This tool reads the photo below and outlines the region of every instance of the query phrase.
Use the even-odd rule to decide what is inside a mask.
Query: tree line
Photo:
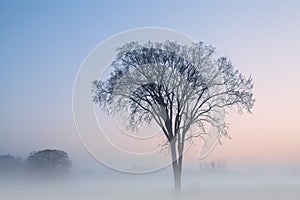
[[[5,155],[0,155],[0,175],[3,176],[7,175],[8,176],[15,174],[25,173],[31,176],[40,177],[48,177],[52,176],[56,177],[59,176],[59,177],[67,175],[70,171],[72,163],[67,153],[61,150],[51,149],[43,149],[45,150],[35,151],[31,152],[25,160],[19,157],[14,156],[9,154]]]

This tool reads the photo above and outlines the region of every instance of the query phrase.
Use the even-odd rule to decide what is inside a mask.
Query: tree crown
[[[250,113],[255,101],[252,94],[253,82],[251,77],[246,78],[237,70],[236,70],[228,59],[224,57],[217,58],[215,48],[201,43],[196,43],[191,46],[181,45],[176,42],[168,41],[160,43],[154,43],[149,41],[146,45],[135,42],[128,43],[118,49],[118,53],[116,59],[110,64],[114,69],[106,81],[98,80],[93,81],[93,101],[109,113],[115,113],[119,111],[125,111],[129,113],[129,124],[132,128],[143,123],[149,123],[154,120],[162,129],[166,137],[170,141],[180,135],[182,141],[207,134],[206,123],[218,128],[219,136],[227,136],[227,126],[223,119],[228,110],[236,107],[240,113],[244,110]],[[201,131],[197,133],[192,133],[186,134],[195,124]]]

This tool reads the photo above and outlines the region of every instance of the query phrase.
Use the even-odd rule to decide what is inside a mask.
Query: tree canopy
[[[30,171],[28,172],[34,173],[40,175],[63,175],[67,173],[70,169],[71,165],[71,162],[67,153],[59,150],[46,149],[44,150],[31,152],[25,162],[26,166],[26,168]]]
[[[175,42],[168,41],[163,43],[150,43],[142,45],[135,42],[129,43],[118,49],[118,55],[111,65],[114,69],[107,81],[97,80],[93,81],[93,100],[110,113],[117,112],[121,110],[125,110],[130,112],[130,125],[134,127],[142,123],[150,123],[153,119],[160,125],[169,141],[180,132],[186,132],[192,125],[196,124],[201,128],[203,133],[207,133],[204,127],[204,121],[218,128],[220,135],[227,136],[227,130],[223,120],[219,119],[226,110],[235,107],[240,111],[245,110],[250,112],[254,102],[253,93],[252,95],[253,82],[251,77],[246,78],[237,70],[233,66],[229,60],[225,57],[215,58],[215,48],[208,46],[203,43],[197,43],[190,47],[180,45]]]
[[[0,174],[9,173],[13,173],[17,172],[21,170],[23,165],[23,162],[21,158],[17,158],[11,155],[7,154],[8,155],[0,155]]]

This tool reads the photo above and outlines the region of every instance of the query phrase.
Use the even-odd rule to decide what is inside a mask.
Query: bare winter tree
[[[183,154],[185,143],[193,141],[193,138],[198,137],[205,139],[208,125],[217,128],[219,140],[222,136],[228,137],[227,126],[224,120],[224,115],[228,113],[229,109],[234,108],[240,112],[245,111],[250,112],[254,104],[254,100],[252,92],[253,82],[251,77],[245,78],[239,71],[234,69],[230,61],[226,57],[216,58],[215,49],[202,43],[196,43],[191,46],[185,46],[181,45],[176,42],[167,41],[162,43],[153,43],[149,41],[146,45],[135,42],[128,43],[118,49],[118,53],[111,65],[114,69],[106,81],[98,80],[93,81],[93,101],[110,114],[116,113],[120,111],[125,111],[129,113],[129,126],[134,127],[146,123],[155,122],[160,126],[170,148],[174,178],[175,188],[178,192],[181,188],[181,181]]]

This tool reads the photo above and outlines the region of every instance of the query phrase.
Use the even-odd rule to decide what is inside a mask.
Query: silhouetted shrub
[[[3,174],[10,175],[11,173],[15,173],[21,171],[23,168],[23,162],[21,158],[17,158],[13,156],[8,154],[9,155],[0,155],[0,173]]]

